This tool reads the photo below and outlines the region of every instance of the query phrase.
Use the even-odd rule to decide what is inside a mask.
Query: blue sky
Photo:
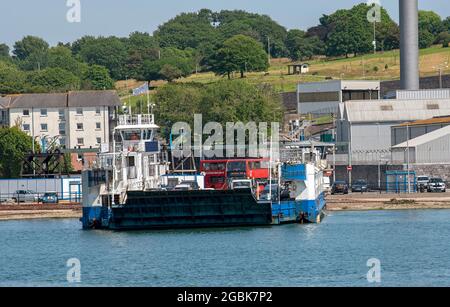
[[[181,12],[196,11],[202,8],[208,8],[213,10],[230,9],[240,9],[269,15],[281,24],[288,28],[295,28],[306,29],[317,24],[321,15],[333,12],[337,9],[350,7],[363,1],[353,0],[208,0],[86,0],[81,0],[82,10],[81,23],[67,23],[66,18],[67,9],[66,0],[0,0],[0,41],[12,46],[14,42],[29,34],[39,36],[45,39],[53,45],[60,41],[66,42],[74,40],[84,35],[106,35],[127,36],[130,32],[137,31],[153,32],[162,23]],[[443,17],[450,16],[450,0],[419,0],[420,9],[433,10]],[[398,21],[398,0],[381,0],[382,5],[386,7],[394,19]]]

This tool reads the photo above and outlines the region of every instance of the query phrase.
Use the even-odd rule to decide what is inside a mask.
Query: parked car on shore
[[[417,190],[421,192],[423,192],[428,189],[428,187],[430,179],[428,176],[418,176],[417,179]]]
[[[361,180],[357,180],[353,183],[351,188],[352,192],[362,192],[360,193],[368,192],[368,186],[367,181],[360,179]]]
[[[343,181],[336,181],[333,185],[331,191],[331,193],[332,195],[337,194],[348,194],[349,192],[349,188],[347,183]]]
[[[41,200],[42,203],[45,204],[57,204],[59,203],[59,199],[57,193],[55,192],[49,192],[45,193]]]
[[[31,203],[38,202],[39,200],[36,193],[30,190],[17,190],[13,196],[12,199],[14,202],[18,202]]]
[[[431,178],[428,185],[428,192],[446,192],[446,185],[444,181],[440,178]]]

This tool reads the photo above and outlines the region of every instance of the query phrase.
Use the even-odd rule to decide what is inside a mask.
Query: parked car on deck
[[[349,192],[349,188],[347,183],[343,181],[336,181],[333,185],[331,191],[331,193],[332,195],[337,194],[348,194]]]
[[[428,185],[428,192],[446,192],[446,185],[444,181],[440,178],[431,178]]]
[[[39,199],[38,198],[36,193],[30,190],[17,190],[12,198],[13,201],[16,202],[20,202],[31,203],[38,202]]]
[[[175,186],[174,190],[179,191],[184,191],[199,190],[200,188],[197,182],[195,181],[184,181],[182,182],[176,186]]]
[[[367,181],[363,180],[359,179],[361,180],[356,180],[352,185],[352,189],[351,187],[352,192],[362,192],[360,193],[368,192],[368,186]]]
[[[57,204],[59,203],[59,199],[57,193],[55,192],[49,192],[45,193],[41,200],[42,203],[45,204]]]

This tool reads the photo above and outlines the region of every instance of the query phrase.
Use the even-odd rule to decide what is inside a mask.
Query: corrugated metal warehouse
[[[348,101],[345,103],[344,116],[343,120],[337,122],[337,142],[346,144],[350,143],[352,155],[352,159],[356,164],[358,161],[366,163],[377,163],[380,158],[376,153],[389,152],[392,145],[391,132],[391,127],[407,122],[429,119],[434,117],[450,115],[450,99],[441,99],[437,100],[389,100],[355,101]],[[341,151],[341,154],[348,154],[348,150]],[[373,152],[369,156],[367,152]]]
[[[423,164],[428,163],[432,164],[439,163],[450,163],[450,126],[445,127],[431,132],[395,146],[392,149],[392,162],[401,164],[408,163],[414,163]],[[407,154],[409,149],[409,155]]]

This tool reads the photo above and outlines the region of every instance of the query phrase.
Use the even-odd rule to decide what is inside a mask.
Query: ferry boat
[[[183,175],[170,174],[168,160],[156,136],[158,128],[151,113],[143,115],[121,115],[117,126],[114,130],[114,139],[112,151],[99,154],[98,162],[93,168],[83,172],[83,214],[81,221],[84,229],[133,230],[211,227],[264,226],[288,223],[319,223],[326,205],[323,192],[321,154],[316,148],[292,144],[283,147],[281,151],[285,153],[278,161],[271,161],[270,173],[271,177],[268,184],[261,193],[253,188],[219,190],[209,189],[179,190],[167,188],[168,181],[177,177],[183,179]],[[195,174],[194,179],[202,180],[202,174]]]

